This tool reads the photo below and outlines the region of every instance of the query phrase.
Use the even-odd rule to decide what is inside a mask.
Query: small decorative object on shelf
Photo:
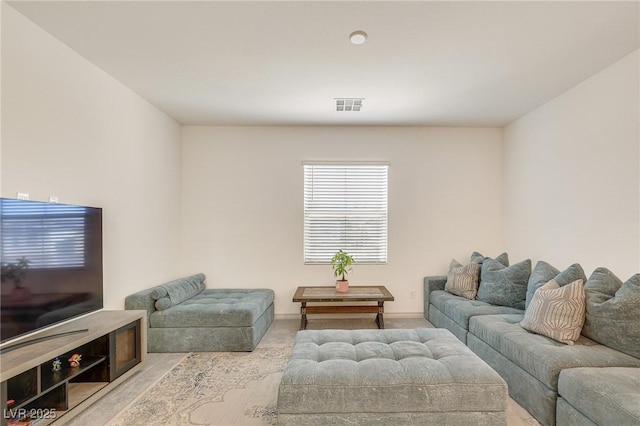
[[[339,249],[337,253],[333,257],[331,260],[331,264],[334,271],[334,276],[338,277],[341,276],[341,278],[336,281],[336,292],[348,292],[349,281],[345,279],[345,275],[352,270],[351,266],[354,262],[353,257],[343,250]]]
[[[60,371],[62,366],[62,362],[60,361],[59,357],[56,357],[54,361],[52,363],[52,371],[57,372],[55,371]]]
[[[75,368],[80,366],[80,363],[82,356],[81,354],[73,354],[68,360],[70,364],[71,367]]]
[[[10,426],[32,426],[32,422],[29,420],[16,420],[11,419],[7,420],[7,425]]]

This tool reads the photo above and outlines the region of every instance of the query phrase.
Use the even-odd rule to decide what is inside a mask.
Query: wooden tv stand
[[[146,311],[100,311],[32,335],[30,339],[59,335],[0,354],[1,426],[12,425],[14,420],[29,418],[33,426],[43,426],[54,422],[58,425],[65,423],[141,368],[141,364],[146,358]],[[82,358],[78,367],[72,367],[68,359],[74,354],[81,354]],[[61,363],[61,369],[54,372],[53,363],[58,358]],[[86,329],[78,333],[72,332]]]

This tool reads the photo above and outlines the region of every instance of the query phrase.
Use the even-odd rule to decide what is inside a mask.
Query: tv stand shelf
[[[30,420],[32,425],[44,426],[54,422],[58,425],[65,423],[111,389],[137,371],[146,357],[146,311],[101,311],[32,335],[33,343],[19,346],[0,355],[1,408],[2,412],[0,426],[10,426],[16,420]],[[81,355],[80,366],[70,366],[69,358],[75,354]],[[60,363],[60,370],[54,371],[53,364],[57,359]]]

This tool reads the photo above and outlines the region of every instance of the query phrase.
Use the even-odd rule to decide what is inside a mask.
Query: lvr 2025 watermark
[[[16,408],[14,409],[7,409],[3,410],[3,417],[6,419],[26,419],[30,420],[43,419],[54,419],[58,416],[55,408],[37,408],[32,409],[20,408]]]

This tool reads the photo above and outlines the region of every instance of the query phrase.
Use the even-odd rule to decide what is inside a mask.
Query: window
[[[304,163],[304,260],[306,264],[329,263],[332,256],[340,249],[347,251],[354,259],[356,263],[387,263],[387,210],[388,164],[326,164]]]
[[[72,268],[85,266],[85,229],[86,211],[85,207],[35,202],[27,203],[17,200],[3,199],[1,207],[0,237],[2,241],[2,251],[1,255],[2,263],[14,262],[24,256],[29,262],[29,267],[34,269],[51,268]]]

